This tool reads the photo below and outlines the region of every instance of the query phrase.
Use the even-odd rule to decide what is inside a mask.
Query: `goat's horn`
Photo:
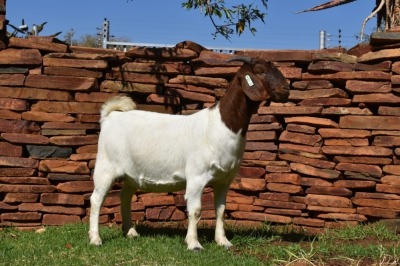
[[[250,64],[251,64],[252,59],[251,57],[243,56],[238,56],[234,57],[226,61],[229,62],[237,61],[244,62]]]

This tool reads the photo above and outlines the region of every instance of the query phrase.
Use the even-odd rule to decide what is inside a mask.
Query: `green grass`
[[[400,265],[400,236],[395,234],[379,222],[372,225],[362,225],[340,230],[331,230],[317,237],[312,237],[292,232],[289,227],[275,227],[266,225],[262,228],[252,229],[229,228],[228,235],[234,245],[233,249],[227,250],[218,246],[213,241],[213,229],[200,229],[199,234],[201,243],[205,249],[200,252],[192,252],[187,250],[184,241],[185,229],[159,228],[155,229],[139,225],[138,230],[141,236],[133,239],[123,238],[119,227],[100,227],[104,246],[98,247],[89,245],[87,235],[88,225],[82,224],[57,227],[48,227],[42,234],[31,231],[18,231],[7,227],[0,232],[0,265],[154,265],[283,265],[295,265],[299,262],[305,265]]]

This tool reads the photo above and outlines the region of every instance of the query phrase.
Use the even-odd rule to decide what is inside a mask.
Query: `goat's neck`
[[[241,133],[243,137],[244,137],[248,129],[248,127],[252,114],[256,112],[258,107],[259,103],[251,100],[247,97],[239,86],[234,86],[230,85],[227,90],[226,94],[221,98],[219,105],[222,120],[229,129],[236,133],[238,133],[241,129]],[[238,84],[234,80],[231,84]]]

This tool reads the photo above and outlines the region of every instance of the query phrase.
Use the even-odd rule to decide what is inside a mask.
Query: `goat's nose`
[[[287,84],[284,88],[285,93],[289,94],[290,92],[290,86],[288,85]]]
[[[289,97],[290,93],[289,86],[285,86],[282,91],[283,91],[282,95],[283,101],[287,101]]]

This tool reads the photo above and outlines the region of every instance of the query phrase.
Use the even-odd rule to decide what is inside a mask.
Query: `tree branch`
[[[362,24],[360,35],[360,41],[362,42],[364,38],[364,32],[365,26],[368,21],[369,20],[373,17],[382,9],[385,4],[385,0],[381,0],[380,4],[379,5],[370,15],[365,18]]]

